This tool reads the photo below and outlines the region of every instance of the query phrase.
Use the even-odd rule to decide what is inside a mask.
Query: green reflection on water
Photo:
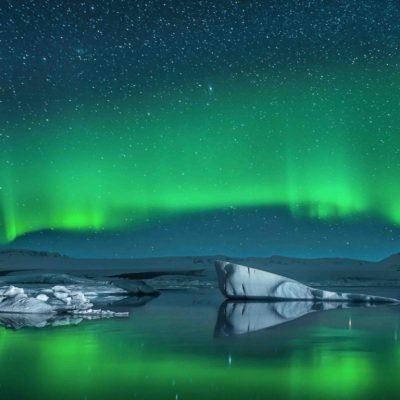
[[[101,399],[141,399],[241,399],[288,398],[292,399],[313,398],[353,398],[360,399],[381,397],[394,398],[400,386],[397,380],[400,352],[400,347],[389,329],[393,315],[389,314],[384,317],[386,323],[379,330],[351,329],[329,325],[314,316],[301,324],[288,323],[277,330],[264,331],[258,336],[222,339],[213,338],[208,327],[199,324],[200,320],[209,321],[215,310],[207,310],[198,320],[177,318],[172,308],[170,316],[161,317],[161,312],[126,321],[95,321],[72,327],[18,331],[0,330],[0,374],[1,378],[0,397],[6,399],[42,398]],[[345,319],[343,312],[320,313],[333,321]]]

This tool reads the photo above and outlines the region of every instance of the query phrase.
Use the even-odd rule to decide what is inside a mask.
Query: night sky
[[[48,249],[83,256],[138,256],[186,254],[269,255],[381,257],[400,249],[400,2],[383,0],[233,1],[14,0],[0,3],[0,245]]]

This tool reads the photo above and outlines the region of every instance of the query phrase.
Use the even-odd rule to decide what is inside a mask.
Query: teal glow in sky
[[[377,35],[363,17],[373,11],[351,2],[347,8],[320,9],[315,15],[311,8],[298,9],[290,20],[282,16],[287,6],[273,5],[269,24],[259,16],[264,4],[255,2],[252,10],[246,5],[230,10],[228,17],[217,7],[211,10],[182,5],[182,9],[168,8],[160,14],[165,24],[152,17],[139,25],[122,23],[113,31],[108,30],[117,14],[117,6],[108,13],[101,4],[89,10],[95,30],[79,17],[77,6],[69,10],[44,9],[40,6],[6,10],[13,22],[8,21],[7,55],[11,68],[1,76],[6,84],[1,105],[4,121],[0,134],[0,243],[7,243],[26,233],[44,230],[128,230],[147,225],[151,219],[233,208],[281,206],[288,208],[293,215],[314,219],[380,218],[390,225],[400,224],[400,136],[398,60],[391,41],[376,42]],[[184,16],[203,15],[214,27],[194,29],[192,37],[184,29]],[[28,33],[47,12],[50,21],[41,26],[38,41],[33,43]],[[339,13],[346,22],[356,15],[357,34],[344,21],[333,24],[331,17]],[[166,28],[173,19],[176,38],[155,32],[155,26]],[[389,12],[375,17],[398,34]],[[55,40],[50,34],[63,35],[59,49],[52,48]],[[233,30],[242,11],[244,20],[242,30]],[[125,16],[137,17],[134,10],[127,9]],[[28,15],[31,24],[29,29],[22,17]],[[390,35],[379,25],[379,35]],[[181,40],[187,44],[178,47]]]

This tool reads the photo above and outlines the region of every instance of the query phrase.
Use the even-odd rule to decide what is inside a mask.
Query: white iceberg
[[[24,289],[12,286],[8,286],[0,295],[0,313],[16,313],[45,314],[78,311],[84,311],[90,309],[93,305],[85,296],[82,292],[77,292],[71,291],[63,286],[55,286],[52,288],[42,289],[38,292],[31,295],[26,294]]]
[[[218,278],[219,287],[222,293],[229,299],[270,300],[292,300],[315,301],[330,301],[361,302],[375,303],[378,302],[399,302],[399,300],[391,298],[361,294],[340,293],[323,290],[310,287],[292,279],[268,272],[224,261],[216,261],[215,265]]]
[[[93,305],[85,295],[84,293],[77,291],[72,291],[63,286],[55,286],[51,288],[43,289],[36,293],[28,295],[22,288],[11,286],[4,290],[0,295],[0,325],[9,326],[13,326],[12,320],[16,321],[14,326],[34,326],[47,325],[47,321],[51,320],[52,325],[61,319],[55,319],[54,315],[69,315],[74,316],[75,320],[77,316],[88,318],[121,317],[129,316],[129,313],[120,313],[112,311],[99,309],[92,309]],[[31,317],[27,316],[19,318],[17,315],[36,315],[39,317]],[[16,315],[15,319],[9,316]],[[43,315],[43,317],[38,316]]]

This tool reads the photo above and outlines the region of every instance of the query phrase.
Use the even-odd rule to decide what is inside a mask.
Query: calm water
[[[398,337],[400,324],[400,306],[341,309],[312,313],[292,321],[256,332],[226,336],[221,335],[221,315],[217,325],[218,309],[223,300],[215,290],[200,292],[165,292],[158,298],[141,307],[130,308],[130,319],[115,319],[96,321],[85,321],[78,325],[55,328],[11,330],[0,329],[0,399],[7,399],[268,399],[280,398],[299,399],[335,399],[398,398],[400,391],[400,341]]]

